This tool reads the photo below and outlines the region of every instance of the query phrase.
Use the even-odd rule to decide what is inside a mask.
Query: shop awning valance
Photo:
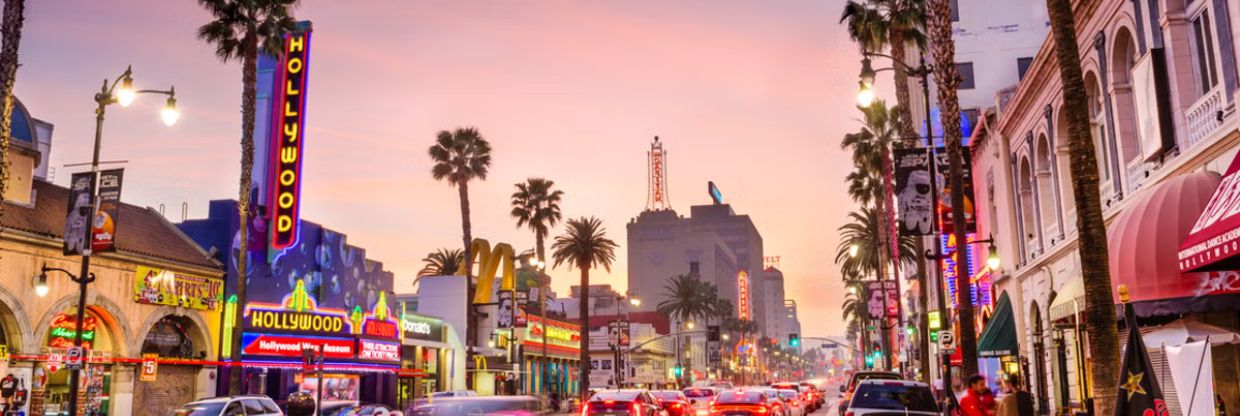
[[[1240,233],[1240,204],[1240,153],[1231,164],[1223,177],[1213,190],[1212,195],[1193,223],[1189,233],[1181,242],[1178,253],[1178,266],[1181,271],[1186,272],[1225,270],[1235,270],[1240,269]]]
[[[1018,354],[1015,323],[1012,307],[1008,294],[1004,292],[1000,297],[995,307],[992,317],[983,330],[979,338],[977,351],[980,357],[998,357]]]
[[[1083,280],[1079,277],[1075,277],[1067,282],[1057,293],[1055,298],[1051,304],[1048,311],[1048,315],[1051,321],[1056,321],[1067,318],[1084,311],[1085,305]]]

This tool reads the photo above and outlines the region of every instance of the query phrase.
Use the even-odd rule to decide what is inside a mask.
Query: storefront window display
[[[67,415],[70,371],[64,365],[64,354],[66,349],[73,346],[73,339],[77,330],[75,313],[67,311],[55,316],[49,324],[45,350],[49,358],[35,369],[32,382],[30,410],[32,414],[55,415]],[[108,414],[112,376],[110,360],[115,342],[100,318],[91,310],[85,314],[82,329],[83,346],[87,348],[87,362],[83,369],[82,377],[85,388],[80,391],[79,414],[104,416]]]

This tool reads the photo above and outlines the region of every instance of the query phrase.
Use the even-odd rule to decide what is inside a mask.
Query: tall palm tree
[[[670,316],[681,322],[688,322],[698,318],[703,318],[709,315],[718,305],[708,294],[708,283],[703,282],[697,275],[679,275],[672,278],[664,288],[664,295],[668,298],[658,304],[657,309],[659,313]]]
[[[606,236],[606,232],[600,220],[593,217],[567,220],[567,230],[563,235],[556,237],[552,247],[555,268],[564,263],[579,268],[580,274],[581,299],[579,303],[580,321],[582,326],[580,346],[579,380],[584,384],[589,378],[589,312],[588,308],[589,290],[589,270],[600,265],[608,272],[615,257],[615,250],[620,246]],[[586,388],[581,388],[580,394],[583,403],[586,399]]]
[[[423,258],[424,266],[417,274],[419,276],[436,276],[453,275],[458,271],[460,266],[464,261],[464,253],[461,249],[440,248]]]
[[[924,50],[926,42],[924,33],[925,29],[924,6],[923,0],[870,0],[861,2],[850,0],[846,4],[840,21],[846,24],[851,39],[857,43],[863,54],[880,52],[887,48],[893,60],[904,63],[906,59],[908,45]],[[893,68],[897,102],[904,116],[901,120],[899,130],[902,137],[915,137],[916,133],[910,112],[910,103],[907,67],[894,63]]]
[[[243,86],[242,99],[241,166],[238,204],[240,249],[236,262],[236,277],[235,292],[239,305],[246,302],[246,276],[248,260],[249,237],[248,233],[255,145],[254,134],[256,119],[257,75],[256,62],[260,51],[273,55],[283,52],[285,37],[296,29],[296,20],[291,13],[299,5],[299,0],[198,0],[199,4],[210,12],[215,20],[209,22],[200,27],[197,34],[200,39],[214,46],[216,57],[225,62],[241,61]],[[242,322],[239,314],[233,325],[233,338],[231,356],[235,368],[240,368]],[[240,371],[229,371],[230,395],[240,394]]]
[[[1070,170],[1077,213],[1077,226],[1079,237],[1078,251],[1080,256],[1086,303],[1086,318],[1091,324],[1087,335],[1091,360],[1092,387],[1094,399],[1094,414],[1111,414],[1117,392],[1115,381],[1119,379],[1119,342],[1115,320],[1115,313],[1109,269],[1109,257],[1105,226],[1103,221],[1098,184],[1099,180],[1096,164],[1096,155],[1091,141],[1085,86],[1082,77],[1072,8],[1069,0],[1046,0],[1064,95],[1064,107],[1069,132]]]
[[[15,105],[13,91],[18,63],[18,52],[24,21],[24,0],[5,0],[2,21],[0,21],[0,97],[2,101],[0,109],[0,200],[6,191],[9,177],[9,167],[7,158],[11,137],[12,130],[11,115]],[[0,205],[0,215],[3,215],[2,204]]]
[[[878,244],[877,235],[879,218],[874,208],[864,207],[847,214],[850,221],[838,228],[841,238],[836,251],[835,263],[840,265],[841,275],[846,276],[858,276],[873,273],[879,265],[880,257],[877,249]],[[901,262],[909,264],[915,261],[916,250],[915,237],[905,236],[899,239],[899,250]]]
[[[960,112],[957,90],[960,78],[955,65],[947,64],[955,61],[954,41],[952,37],[950,0],[927,0],[928,15],[927,26],[933,61],[940,64],[934,65],[933,72],[940,112],[940,118],[949,165],[947,186],[951,189],[950,198],[952,224],[957,224],[952,230],[956,241],[966,241],[966,221],[964,209],[963,152]],[[977,337],[971,291],[961,289],[958,294],[957,321],[961,323],[958,342],[962,357],[962,367],[964,375],[978,373],[977,349]],[[967,276],[967,262],[956,262],[956,276]]]
[[[463,127],[451,131],[443,130],[437,133],[435,144],[428,149],[428,153],[433,162],[431,175],[435,180],[444,181],[457,188],[459,197],[461,215],[464,268],[466,272],[467,294],[465,301],[467,310],[466,346],[475,346],[477,337],[477,314],[472,304],[475,288],[472,276],[472,268],[473,254],[471,250],[472,236],[468,188],[471,180],[485,180],[492,160],[491,145],[474,127]],[[466,358],[472,360],[472,349],[468,349]],[[468,383],[472,378],[467,378]]]
[[[544,241],[551,228],[558,224],[562,217],[559,204],[564,191],[558,190],[553,190],[554,181],[542,178],[528,178],[525,183],[515,183],[516,192],[512,193],[511,200],[512,209],[511,215],[516,221],[518,227],[526,226],[534,232],[536,255],[539,260],[545,260]]]

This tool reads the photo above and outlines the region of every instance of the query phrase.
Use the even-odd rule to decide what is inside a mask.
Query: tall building
[[[768,267],[758,274],[764,286],[763,290],[769,301],[764,301],[760,303],[765,310],[766,319],[765,327],[768,335],[775,339],[787,339],[787,336],[791,331],[785,318],[785,294],[783,273],[779,269],[772,267]]]

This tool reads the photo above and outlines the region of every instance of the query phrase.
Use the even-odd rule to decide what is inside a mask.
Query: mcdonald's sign
[[[471,255],[473,262],[479,265],[478,283],[473,302],[475,304],[489,304],[497,302],[493,299],[493,291],[489,289],[493,287],[497,272],[501,274],[501,285],[500,290],[507,291],[516,290],[516,280],[513,261],[513,248],[508,243],[499,243],[492,249],[489,242],[484,239],[474,239],[471,245]],[[464,262],[457,271],[458,275],[467,275]]]

